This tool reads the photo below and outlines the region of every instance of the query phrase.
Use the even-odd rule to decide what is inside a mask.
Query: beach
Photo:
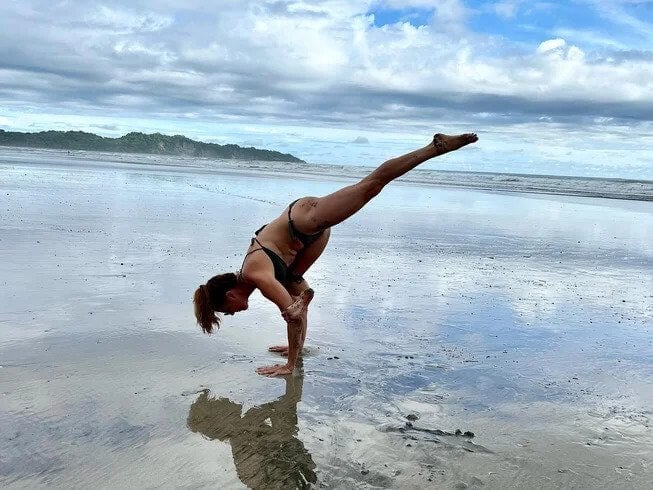
[[[334,229],[326,252],[305,276],[317,293],[310,307],[307,346],[301,370],[288,379],[257,376],[255,367],[283,361],[266,347],[285,342],[285,326],[276,307],[256,292],[247,311],[225,319],[219,332],[206,337],[195,323],[191,298],[196,287],[215,274],[239,269],[253,232],[302,195],[323,195],[354,181],[350,178],[276,171],[255,167],[221,169],[70,157],[64,152],[38,152],[3,160],[0,148],[2,215],[0,230],[0,486],[11,488],[50,486],[61,488],[191,487],[252,488],[324,487],[333,488],[650,488],[653,484],[653,273],[653,203],[647,201],[530,193],[496,192],[404,182],[393,183],[357,215]]]

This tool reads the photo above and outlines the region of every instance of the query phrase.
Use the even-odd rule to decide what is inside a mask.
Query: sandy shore
[[[488,193],[400,184],[391,186],[360,214],[335,229],[328,250],[307,277],[316,291],[309,318],[308,349],[301,372],[290,380],[257,377],[255,367],[277,360],[265,348],[284,340],[284,327],[274,306],[255,294],[249,311],[226,319],[218,335],[204,337],[193,323],[191,295],[196,286],[214,273],[238,269],[252,232],[297,196],[330,192],[344,183],[314,178],[292,180],[248,173],[209,174],[171,168],[158,171],[106,164],[49,166],[43,163],[0,165],[2,205],[0,236],[0,484],[4,487],[175,487],[268,488],[298,486],[421,488],[649,488],[653,483],[653,439],[650,402],[653,398],[653,209],[651,203],[565,197]]]

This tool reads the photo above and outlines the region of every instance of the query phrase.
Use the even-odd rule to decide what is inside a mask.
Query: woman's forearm
[[[294,369],[301,350],[303,345],[303,333],[305,329],[305,319],[306,315],[302,315],[302,317],[287,321],[288,351],[288,359],[287,364],[289,368]]]

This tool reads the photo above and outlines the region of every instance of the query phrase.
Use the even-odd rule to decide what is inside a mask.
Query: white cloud
[[[519,8],[523,2],[523,0],[503,0],[496,3],[492,6],[493,10],[500,16],[504,18],[509,19],[514,18]]]
[[[566,39],[568,39],[572,42],[583,44],[592,47],[605,47],[620,50],[628,50],[628,46],[625,44],[617,40],[612,38],[604,33],[588,30],[568,28],[555,28],[552,33],[556,36]]]
[[[438,2],[435,4],[437,15],[434,20],[433,25],[435,29],[445,31],[455,29],[462,29],[471,12],[461,0],[443,0]]]
[[[632,5],[652,3],[650,1],[626,0],[583,0],[584,2],[592,4],[595,8],[596,13],[610,23],[616,24],[624,26],[649,40],[653,39],[653,24],[644,20],[640,17],[628,13],[624,7]]]
[[[173,21],[172,17],[167,15],[159,15],[152,13],[141,13],[125,9],[110,8],[104,5],[101,5],[85,18],[86,22],[95,28],[105,28],[110,29],[118,33],[143,32],[154,32],[159,31],[171,25]]]
[[[553,40],[548,40],[541,43],[538,47],[536,51],[538,53],[546,53],[561,49],[566,46],[566,41],[563,39],[551,39]]]
[[[444,2],[441,0],[379,0],[381,1],[373,2],[373,6],[383,6],[388,8],[397,9],[422,8],[437,8],[440,4],[445,3],[449,0],[444,0]]]
[[[264,13],[261,4],[243,3],[243,7],[193,13],[204,18],[197,21],[191,15],[185,23],[173,20],[174,14],[105,7],[95,8],[91,17],[110,30],[90,33],[80,27],[76,51],[67,50],[76,25],[75,20],[53,23],[47,34],[31,31],[23,49],[29,52],[20,62],[30,58],[47,66],[59,50],[64,58],[57,58],[57,65],[82,66],[106,78],[129,81],[129,88],[149,92],[147,84],[158,78],[167,85],[193,86],[201,94],[218,82],[222,89],[237,92],[243,86],[257,85],[262,93],[265,88],[287,90],[283,97],[308,95],[313,101],[338,87],[390,92],[399,91],[430,96],[440,93],[480,94],[521,97],[531,97],[533,81],[537,82],[538,99],[559,99],[560,78],[552,70],[564,72],[567,86],[581,100],[595,100],[596,89],[609,84],[613,89],[597,98],[617,102],[627,93],[627,100],[653,101],[653,92],[645,79],[651,74],[652,62],[645,60],[627,62],[628,70],[622,70],[609,60],[593,57],[590,62],[580,48],[568,45],[563,38],[544,40],[533,53],[518,52],[494,39],[469,32],[452,34],[448,29],[463,27],[468,11],[460,0],[409,2],[410,6],[434,7],[437,13],[434,25],[417,27],[406,23],[376,27],[363,14],[370,7],[367,2],[333,2],[319,3],[319,8],[308,2],[288,2],[286,11]],[[37,50],[46,43],[50,51],[46,60]],[[400,2],[384,2],[388,6],[398,6]],[[194,30],[189,37],[187,30],[192,24]],[[324,14],[317,18],[313,14],[318,11]],[[544,53],[554,56],[543,60]]]

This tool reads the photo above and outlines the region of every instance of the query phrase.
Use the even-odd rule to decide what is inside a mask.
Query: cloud
[[[507,55],[476,45],[473,33],[456,40],[436,28],[416,27],[408,25],[376,27],[363,18],[328,10],[339,2],[325,2],[318,21],[309,3],[294,9],[293,4],[276,2],[268,5],[270,15],[259,19],[254,5],[245,3],[245,8],[217,13],[206,12],[204,22],[189,14],[197,34],[190,39],[179,36],[186,25],[173,20],[173,15],[100,6],[82,19],[94,19],[94,32],[78,27],[82,41],[74,47],[62,27],[79,26],[74,20],[57,24],[44,36],[38,34],[13,57],[3,56],[2,88],[9,100],[18,88],[54,103],[64,101],[132,108],[165,104],[171,109],[204,107],[209,112],[233,105],[246,114],[254,112],[281,114],[292,108],[331,117],[322,111],[333,106],[333,98],[345,92],[362,97],[383,95],[389,103],[405,100],[407,95],[438,99],[456,92],[458,99],[471,101],[465,110],[476,112],[473,102],[483,95],[501,98],[507,95],[527,100],[536,92],[539,100],[560,99],[560,73],[572,72],[565,80],[567,92],[585,101],[588,113],[595,100],[589,95],[606,82],[611,86],[626,86],[650,73],[652,64],[643,58],[628,72],[614,69],[606,58],[582,62],[583,52],[560,39],[544,41],[535,51]],[[461,2],[413,2],[417,6],[435,6],[438,17],[454,24],[464,22],[467,10]],[[541,55],[566,49],[564,56],[544,59]],[[628,91],[612,91],[610,97],[617,103]],[[635,98],[653,100],[652,90],[644,90]],[[44,80],[27,80],[28,73],[42,73]],[[51,52],[40,53],[40,46],[48,45]],[[354,109],[365,109],[363,102]]]
[[[496,3],[492,5],[493,10],[501,17],[506,19],[510,19],[515,17],[517,12],[519,8],[523,2],[523,0],[504,0]]]
[[[565,47],[566,43],[564,39],[558,39],[553,39],[542,42],[538,47],[536,51],[539,54],[547,53],[558,50]]]
[[[159,15],[152,13],[145,13],[133,12],[128,9],[114,9],[100,4],[98,8],[87,15],[84,20],[86,25],[92,28],[97,29],[109,30],[115,33],[121,33],[125,34],[139,32],[156,32],[168,27],[173,23],[173,19],[167,15]]]
[[[627,7],[645,8],[652,3],[650,0],[585,0],[581,3],[587,3],[593,6],[596,13],[609,22],[614,24],[623,26],[631,30],[649,40],[653,39],[653,24],[646,21],[644,15],[637,15],[637,13],[628,13]]]
[[[369,144],[369,142],[368,138],[360,136],[358,136],[352,141],[351,142],[351,143],[358,144]]]

